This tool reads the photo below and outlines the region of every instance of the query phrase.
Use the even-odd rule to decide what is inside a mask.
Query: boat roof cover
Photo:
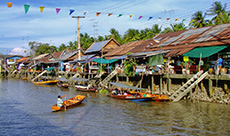
[[[88,81],[88,79],[80,78],[73,78],[70,80],[77,81],[86,81],[84,82]]]
[[[68,80],[66,78],[62,77],[58,77],[57,79],[64,82],[65,80],[67,83]]]
[[[123,84],[116,82],[108,82],[111,84],[122,88],[126,88],[136,90],[144,90],[146,88],[139,88],[132,86],[128,86],[130,85]]]

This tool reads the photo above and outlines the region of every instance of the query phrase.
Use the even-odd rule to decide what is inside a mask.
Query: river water
[[[181,101],[177,103],[167,102],[135,102],[110,98],[103,94],[82,92],[78,91],[74,88],[64,89],[59,88],[55,85],[51,86],[40,86],[24,80],[12,79],[2,79],[0,81],[0,136],[6,136],[22,135],[29,136],[46,135],[58,136],[69,135],[86,136],[133,136],[172,135],[216,135],[221,136],[226,135],[230,135],[230,105],[225,105],[213,103],[200,102],[193,103],[189,101]],[[82,104],[74,108],[69,109],[65,112],[51,112],[51,106],[55,104],[58,95],[64,95],[65,93],[68,99],[78,94],[85,95],[86,97]]]

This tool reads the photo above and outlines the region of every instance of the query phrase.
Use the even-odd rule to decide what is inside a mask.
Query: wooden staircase
[[[103,86],[106,86],[111,79],[118,73],[117,69],[116,69],[110,73],[100,84]]]
[[[37,76],[33,79],[32,78],[32,83],[34,81],[48,71],[46,70],[44,71]]]
[[[177,102],[186,95],[187,95],[188,92],[193,88],[208,75],[209,75],[208,72],[208,71],[204,73],[202,72],[204,71],[200,71],[189,80],[181,87],[174,93],[172,94],[170,98],[172,98],[170,99],[174,101],[172,102]]]
[[[97,79],[96,81],[97,78],[101,78],[101,76],[106,72],[102,72],[98,74],[94,77],[93,78],[95,79],[93,79],[88,82],[88,86],[91,86],[96,83]]]

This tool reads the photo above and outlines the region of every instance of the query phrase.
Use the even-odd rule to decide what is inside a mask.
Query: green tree
[[[217,2],[217,1],[213,3],[212,8],[210,8],[207,12],[208,15],[214,15],[214,18],[213,16],[212,20],[215,25],[217,25],[223,24],[230,23],[229,15],[229,11],[226,11],[227,3],[226,5],[226,2],[224,6],[222,6],[221,2]]]
[[[66,45],[62,43],[59,47],[58,50],[58,51],[62,51],[66,49]]]
[[[192,20],[191,20],[189,25],[196,28],[200,28],[208,25],[205,20],[205,15],[203,15],[202,11],[198,11],[192,15]]]

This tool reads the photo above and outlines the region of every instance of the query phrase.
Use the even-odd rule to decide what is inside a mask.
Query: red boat
[[[111,95],[106,95],[109,97],[119,99],[125,100],[140,101],[150,101],[155,97],[144,97],[140,95],[129,95],[131,94],[125,95],[119,95],[109,94]]]

